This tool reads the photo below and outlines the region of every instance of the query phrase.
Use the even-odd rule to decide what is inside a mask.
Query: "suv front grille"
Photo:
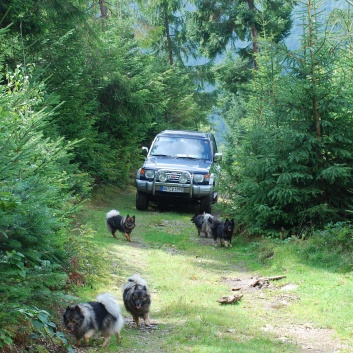
[[[167,181],[165,182],[178,183],[179,181],[179,180],[181,173],[180,171],[170,171],[166,172],[167,176]],[[190,177],[189,175],[186,184],[189,184],[190,182]],[[157,179],[158,181],[158,176]]]

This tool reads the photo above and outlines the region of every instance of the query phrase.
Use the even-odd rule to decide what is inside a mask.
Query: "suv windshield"
[[[153,156],[167,156],[177,158],[189,158],[202,159],[211,160],[211,154],[210,145],[208,140],[180,137],[166,136],[162,136],[157,139],[152,147],[150,155]]]

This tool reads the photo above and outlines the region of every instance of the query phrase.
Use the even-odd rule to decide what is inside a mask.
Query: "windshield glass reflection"
[[[208,140],[193,139],[193,138],[168,137],[162,136],[157,139],[152,147],[150,156],[166,156],[174,158],[189,158],[202,159],[211,160],[211,152],[210,145]]]

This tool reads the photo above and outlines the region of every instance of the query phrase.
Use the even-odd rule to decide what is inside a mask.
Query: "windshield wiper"
[[[172,157],[174,156],[163,154],[154,154],[150,156],[156,157],[154,156],[163,157]]]
[[[177,156],[176,158],[180,159],[178,158],[185,159],[193,159],[193,160],[206,159],[204,158],[196,157],[186,156]]]

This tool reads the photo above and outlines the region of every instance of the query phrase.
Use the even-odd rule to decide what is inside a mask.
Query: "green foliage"
[[[138,34],[142,28],[135,25],[136,15],[132,16],[131,8],[125,3],[107,4],[109,16],[97,20],[98,3],[88,4],[81,0],[38,3],[34,1],[27,2],[25,7],[21,7],[17,0],[7,0],[0,5],[0,13],[6,14],[0,27],[12,23],[14,24],[7,30],[5,42],[12,45],[10,49],[2,46],[6,51],[5,62],[13,71],[19,65],[23,65],[27,62],[35,62],[38,81],[46,80],[45,101],[49,96],[56,109],[55,113],[47,116],[48,123],[42,129],[44,136],[54,140],[61,136],[67,141],[81,141],[71,145],[71,165],[65,166],[69,179],[73,173],[75,180],[70,180],[74,192],[85,192],[89,182],[123,184],[128,182],[140,163],[138,156],[142,145],[149,143],[156,132],[166,128],[176,128],[195,129],[206,120],[206,113],[210,106],[203,98],[207,94],[198,92],[198,85],[197,81],[200,76],[198,70],[189,70],[182,65],[170,66],[163,53],[157,56],[150,48],[141,50],[140,45],[143,41],[135,38],[134,33]],[[171,20],[177,10],[175,2],[168,2],[172,7],[168,10]],[[159,2],[163,9],[165,2]]]
[[[14,71],[8,70],[5,74],[7,84],[0,87],[0,119],[2,123],[0,129],[0,158],[2,162],[0,169],[0,276],[2,280],[0,291],[2,299],[0,306],[0,325],[5,333],[4,342],[8,342],[6,332],[11,332],[20,322],[19,312],[15,310],[20,304],[24,308],[33,305],[50,307],[62,297],[62,288],[66,284],[67,276],[63,269],[66,262],[65,246],[67,230],[73,213],[78,211],[81,196],[73,190],[80,184],[80,189],[87,191],[84,178],[75,178],[75,173],[68,177],[65,167],[69,165],[71,144],[64,144],[63,138],[53,139],[44,137],[43,131],[50,117],[56,110],[50,107],[51,101],[47,97],[43,83],[35,82],[33,75],[33,66],[19,67]]]
[[[322,231],[317,231],[315,238],[317,242],[318,247],[325,247],[329,249],[335,248],[339,251],[346,252],[348,253],[352,251],[353,247],[353,239],[352,224],[347,222],[339,222],[337,223],[330,223],[326,225]]]
[[[300,49],[293,53],[282,52],[278,46],[274,46],[267,42],[262,43],[263,51],[257,57],[258,69],[254,71],[252,81],[242,87],[240,92],[233,102],[228,114],[228,121],[233,117],[237,119],[231,123],[237,127],[229,141],[232,143],[227,155],[232,163],[228,168],[227,185],[226,189],[231,196],[233,212],[243,226],[252,234],[265,234],[276,237],[285,237],[294,234],[301,236],[302,229],[309,227],[322,227],[329,222],[335,222],[350,218],[349,210],[353,201],[351,192],[353,132],[346,127],[351,125],[350,108],[346,105],[352,105],[352,88],[349,66],[346,60],[341,58],[348,56],[347,42],[336,43],[337,31],[323,32],[319,23],[315,21],[315,28],[309,26],[312,20],[309,16],[307,30],[303,38],[303,43],[311,43],[310,50]],[[238,117],[233,111],[245,100],[246,118]]]
[[[187,71],[176,66],[171,67],[161,59],[151,54],[143,52],[138,48],[138,42],[131,38],[127,42],[126,37],[127,26],[121,25],[117,32],[117,24],[108,22],[101,34],[102,39],[105,45],[101,50],[104,58],[100,65],[110,72],[109,77],[105,76],[98,94],[99,112],[96,126],[101,137],[101,143],[105,143],[108,148],[105,154],[100,155],[100,159],[104,158],[101,175],[105,181],[122,183],[131,180],[131,172],[137,169],[140,162],[138,156],[142,144],[149,144],[156,133],[166,128],[177,128],[194,129],[199,121],[205,120],[206,114],[206,107],[200,108],[197,94],[195,94],[196,86]]]
[[[58,205],[63,206],[67,202],[75,200],[75,196],[70,194],[70,186],[67,175],[62,166],[69,163],[68,151],[71,145],[64,147],[62,139],[52,140],[43,137],[41,130],[51,112],[45,109],[36,112],[34,108],[43,102],[42,88],[34,83],[33,88],[29,79],[31,72],[21,68],[7,74],[8,85],[0,97],[2,108],[0,114],[3,122],[0,132],[0,137],[3,147],[0,152],[2,161],[0,185],[2,198],[2,207],[1,211],[6,216],[3,220],[4,234],[8,234],[2,246],[2,250],[28,247],[30,251],[34,250],[36,245],[53,247],[52,241],[48,241],[50,236],[63,226],[64,208],[59,209]]]
[[[31,337],[34,340],[40,337],[48,339],[54,343],[66,347],[69,353],[73,353],[74,351],[72,347],[68,343],[63,333],[57,330],[56,324],[50,320],[50,315],[47,311],[40,309],[36,307],[30,307],[22,309],[18,309],[19,312],[26,317],[27,320],[30,324],[32,330]]]
[[[107,275],[108,269],[108,265],[103,257],[97,257],[97,253],[100,253],[99,246],[91,242],[97,233],[91,228],[89,224],[85,225],[77,224],[75,228],[71,230],[71,235],[68,240],[69,240],[65,247],[65,251],[68,259],[67,267],[65,270],[69,277],[69,282],[73,285],[80,286],[84,285],[89,287],[94,288],[95,284]]]
[[[6,330],[0,329],[0,348],[4,348],[4,347],[9,345],[12,344],[13,340],[12,339],[12,333],[8,330]]]
[[[291,13],[294,5],[294,1],[280,1],[276,0],[257,2],[240,0],[228,2],[193,0],[192,3],[196,6],[196,10],[190,13],[189,30],[190,36],[195,42],[199,44],[202,54],[207,57],[214,58],[219,54],[223,53],[229,44],[236,45],[238,40],[256,43],[257,39],[257,35],[261,36],[272,37],[275,42],[279,42],[288,36],[291,25]],[[250,58],[249,53],[254,52],[250,45],[243,50],[239,49],[238,52],[242,58]]]
[[[238,87],[246,82],[250,79],[251,73],[250,69],[251,67],[251,63],[249,59],[242,59],[236,56],[229,52],[227,52],[226,55],[225,60],[214,67],[215,75],[221,86],[223,90],[236,94],[238,90]]]
[[[146,29],[147,28],[146,21],[149,26],[147,37],[143,42],[148,42],[149,46],[158,57],[166,61],[171,65],[175,64],[183,66],[184,62],[191,56],[195,58],[195,54],[192,43],[186,40],[186,30],[185,23],[187,2],[184,0],[148,0],[146,1],[137,1],[139,8],[144,17],[141,21]]]

